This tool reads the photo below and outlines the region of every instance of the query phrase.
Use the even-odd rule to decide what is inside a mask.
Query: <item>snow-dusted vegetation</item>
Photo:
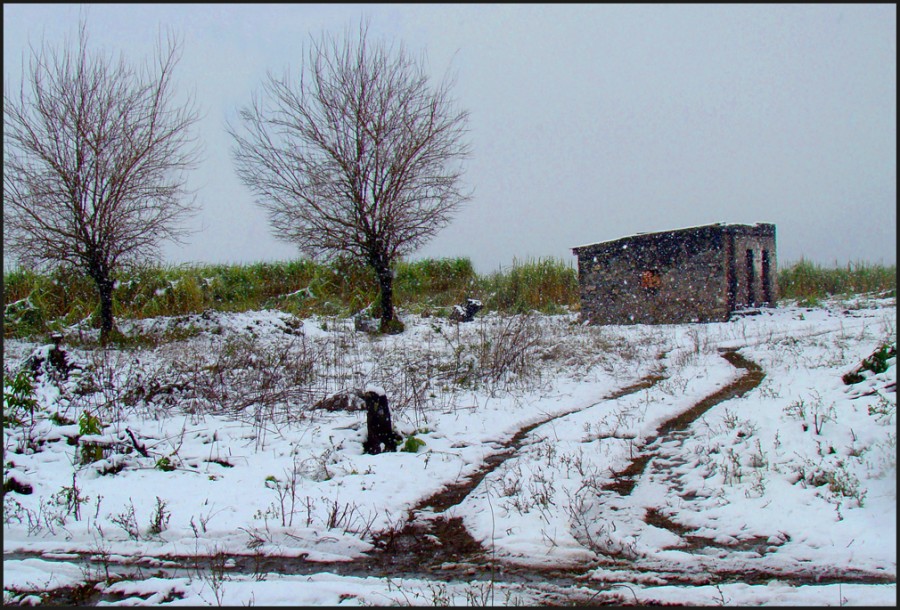
[[[61,349],[14,338],[4,343],[4,604],[58,600],[183,605],[484,605],[600,603],[894,605],[896,593],[896,300],[861,297],[812,307],[783,306],[715,324],[593,327],[579,324],[577,315],[480,315],[467,324],[406,313],[401,335],[373,335],[358,331],[349,317],[299,318],[274,310],[121,320],[125,347],[100,349],[95,332],[75,325],[65,330]],[[366,414],[353,392],[370,386],[384,388],[401,442],[398,452],[365,454]],[[456,555],[446,550],[468,535],[472,542]],[[454,485],[461,491],[454,497],[439,494]]]

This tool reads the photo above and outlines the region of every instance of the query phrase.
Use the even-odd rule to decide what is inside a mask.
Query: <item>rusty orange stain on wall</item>
[[[641,288],[656,289],[660,287],[661,281],[658,271],[654,270],[646,270],[641,273]]]

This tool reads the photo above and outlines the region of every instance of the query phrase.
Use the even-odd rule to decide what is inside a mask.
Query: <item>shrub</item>
[[[864,380],[863,371],[870,371],[875,374],[879,374],[887,371],[888,367],[887,361],[896,356],[896,345],[884,344],[874,352],[863,360],[858,367],[842,376],[843,382],[847,385],[858,383]]]
[[[12,376],[4,371],[4,384],[3,395],[4,399],[3,422],[3,428],[23,425],[26,416],[33,419],[37,401],[34,392],[33,379],[30,371],[24,370]]]
[[[175,470],[175,466],[172,462],[169,457],[163,456],[158,459],[156,463],[156,469],[167,472]]]
[[[84,412],[79,419],[79,436],[100,434],[102,430],[102,425],[99,418]],[[103,447],[97,443],[86,442],[81,444],[81,464],[89,464],[103,459]]]

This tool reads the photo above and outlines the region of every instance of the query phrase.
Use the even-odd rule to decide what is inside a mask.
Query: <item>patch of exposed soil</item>
[[[644,522],[649,525],[670,531],[680,536],[684,536],[695,530],[686,526],[677,523],[670,519],[655,508],[648,508],[645,512]]]

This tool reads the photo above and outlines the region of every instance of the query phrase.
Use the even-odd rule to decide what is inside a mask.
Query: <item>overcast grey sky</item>
[[[574,263],[571,247],[635,234],[719,222],[776,224],[779,262],[793,262],[802,257],[827,265],[855,261],[896,263],[896,5],[878,5],[281,5],[3,5],[4,85],[19,83],[23,50],[44,40],[56,44],[73,34],[84,6],[92,45],[139,62],[150,58],[161,28],[170,28],[184,39],[184,52],[176,77],[186,91],[193,90],[205,116],[197,131],[205,146],[205,161],[190,177],[202,208],[193,225],[199,230],[185,246],[164,247],[167,262],[239,263],[296,258],[296,248],[272,238],[265,216],[235,173],[225,124],[259,87],[266,73],[299,68],[305,44],[324,30],[339,32],[368,16],[371,35],[402,41],[412,52],[426,51],[429,69],[437,80],[450,69],[457,73],[456,97],[469,112],[473,153],[464,179],[475,195],[450,225],[411,258],[468,256],[481,273],[510,265],[514,258],[555,257]]]

